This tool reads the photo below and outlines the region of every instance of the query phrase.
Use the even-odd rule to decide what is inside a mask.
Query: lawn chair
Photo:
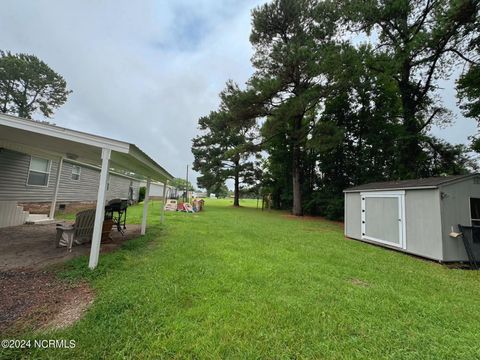
[[[480,226],[464,226],[459,224],[458,226],[459,230],[462,235],[462,239],[469,259],[470,266],[474,269],[478,270],[480,267]]]
[[[85,242],[91,241],[93,235],[93,231],[95,218],[95,209],[88,209],[90,210],[85,210],[77,213],[74,225],[57,224],[56,229],[57,230],[56,243],[57,246],[67,246],[68,251],[71,251],[74,242],[78,244],[81,244]]]

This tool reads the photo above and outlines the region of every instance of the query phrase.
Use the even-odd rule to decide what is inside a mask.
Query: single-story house
[[[147,222],[148,196],[151,182],[166,183],[174,179],[172,175],[134,144],[61,127],[50,124],[3,114],[0,114],[0,163],[2,167],[0,171],[0,223],[11,217],[23,214],[22,203],[41,203],[50,201],[49,214],[52,219],[58,204],[73,202],[84,198],[93,199],[96,208],[89,265],[93,270],[98,264],[100,242],[106,203],[109,197],[123,197],[127,188],[127,196],[134,197],[139,185],[136,180],[145,180],[147,189],[143,209],[141,233],[145,234]],[[71,186],[73,181],[78,181],[77,186]],[[96,195],[86,194],[95,190]],[[4,190],[5,185],[12,187]],[[11,207],[19,211],[10,211]]]
[[[353,187],[344,190],[345,202],[345,236],[395,249],[441,262],[457,262],[468,261],[468,257],[461,239],[448,236],[453,231],[457,231],[458,224],[470,226],[475,225],[480,225],[480,174],[437,177],[411,180],[371,183]]]
[[[32,214],[49,214],[57,181],[57,174],[60,176],[56,205],[56,210],[75,210],[95,203],[100,179],[100,168],[94,165],[90,165],[66,158],[62,161],[58,159],[53,159],[40,155],[31,155],[6,149],[0,147],[0,169],[2,169],[0,177],[0,201],[14,201],[26,211]],[[108,180],[106,197],[107,201],[116,198],[128,198],[132,203],[138,200],[140,180],[130,176],[110,171]],[[3,222],[0,227],[17,225],[15,222],[11,223]]]

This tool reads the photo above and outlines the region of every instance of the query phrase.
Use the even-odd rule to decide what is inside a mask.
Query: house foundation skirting
[[[56,212],[66,212],[70,213],[72,212],[76,212],[87,209],[94,208],[96,203],[95,201],[87,202],[71,202],[67,203],[59,201],[56,205]],[[18,205],[23,207],[24,211],[27,211],[31,214],[49,214],[51,205],[51,202],[19,202]]]

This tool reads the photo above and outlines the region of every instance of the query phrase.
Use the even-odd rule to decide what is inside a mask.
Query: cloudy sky
[[[186,165],[194,161],[190,151],[191,139],[197,134],[197,119],[218,106],[218,94],[228,78],[243,84],[253,71],[250,64],[252,50],[248,40],[250,29],[250,10],[264,0],[195,0],[163,0],[151,1],[87,0],[83,1],[45,0],[3,0],[0,15],[0,49],[34,54],[64,76],[72,93],[68,101],[55,115],[53,121],[58,125],[135,143],[175,176],[184,177]],[[467,136],[475,132],[475,122],[462,118],[456,108],[455,92],[451,83],[446,82],[443,94],[446,105],[458,114],[455,125],[446,129],[434,129],[434,134],[455,143],[467,143]]]

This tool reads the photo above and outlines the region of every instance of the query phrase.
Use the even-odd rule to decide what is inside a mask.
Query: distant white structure
[[[149,196],[150,199],[162,199],[163,197],[163,190],[164,184],[160,182],[154,182],[152,181],[150,185],[150,189]],[[176,197],[177,195],[177,189],[172,186],[168,185],[167,184],[166,196],[167,198]],[[145,181],[141,181],[139,186],[146,186],[146,182]]]
[[[211,193],[210,196],[210,198],[215,199],[216,199],[216,194]]]

